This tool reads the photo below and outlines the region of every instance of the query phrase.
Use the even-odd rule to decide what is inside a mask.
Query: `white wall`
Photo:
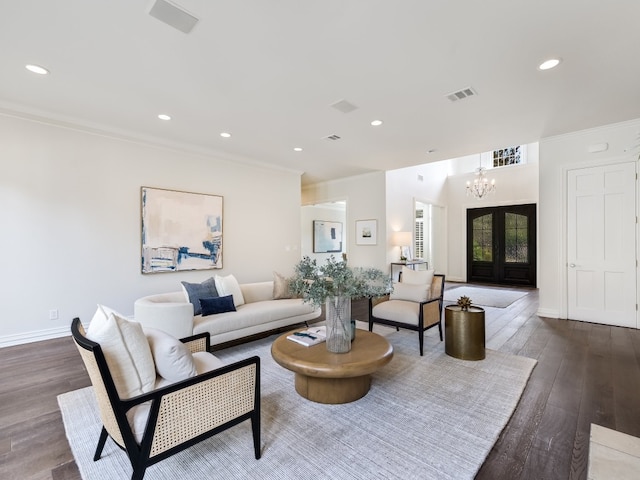
[[[447,181],[448,215],[448,245],[449,249],[448,280],[465,282],[467,273],[466,262],[466,221],[467,209],[495,206],[538,203],[538,163],[529,163],[522,165],[517,165],[492,169],[487,172],[487,176],[496,180],[497,187],[495,192],[480,200],[466,196],[466,182],[476,176],[472,173],[450,176]]]
[[[342,253],[347,251],[349,231],[347,227],[345,207],[334,207],[319,205],[302,206],[301,213],[301,257],[308,256],[316,261],[320,264],[324,264],[326,260],[333,255],[337,259],[342,259]],[[338,222],[342,223],[342,248],[341,252],[325,253],[313,253],[313,222],[316,220]]]
[[[386,260],[387,243],[385,239],[387,228],[385,208],[385,201],[386,193],[384,172],[376,172],[313,185],[304,187],[302,191],[302,205],[309,205],[339,200],[347,200],[346,225],[348,242],[347,251],[349,264],[355,267],[373,267],[386,271],[390,270]],[[377,245],[368,245],[364,246],[355,244],[355,224],[356,220],[377,220]]]
[[[0,304],[0,346],[66,334],[73,317],[78,316],[85,322],[89,321],[98,303],[103,303],[127,315],[133,313],[133,301],[140,296],[180,289],[180,280],[201,281],[215,274],[234,274],[240,282],[271,280],[273,270],[290,271],[300,258],[300,177],[297,173],[249,166],[213,158],[98,135],[0,114],[0,223],[3,233],[0,237],[2,296]],[[223,269],[146,275],[140,274],[140,186],[149,186],[224,196],[223,239]],[[59,320],[49,320],[49,309],[59,309]]]
[[[534,143],[526,145],[526,164],[492,169],[488,169],[487,176],[496,180],[497,188],[496,192],[482,200],[477,200],[466,195],[466,181],[475,179],[475,170],[479,165],[481,159],[483,167],[489,167],[492,162],[490,152],[390,171],[386,172],[387,186],[387,215],[390,231],[412,231],[414,199],[445,207],[446,211],[447,244],[445,261],[438,259],[438,271],[446,275],[447,280],[466,282],[466,209],[493,206],[538,203],[538,145]],[[388,256],[392,261],[398,261],[398,249],[391,247]],[[417,179],[420,174],[422,180]]]
[[[544,139],[540,143],[540,159],[539,248],[541,261],[538,271],[540,294],[539,315],[555,318],[566,318],[567,313],[566,304],[566,227],[563,222],[566,209],[565,193],[567,173],[569,169],[593,166],[602,164],[637,160],[639,150],[624,152],[629,147],[639,143],[640,127],[640,119]],[[606,151],[595,153],[588,153],[588,146],[607,142],[609,147]]]
[[[447,194],[446,183],[449,166],[447,160],[423,165],[394,170],[386,172],[387,194],[388,237],[395,231],[409,231],[413,232],[414,212],[416,200],[441,206],[447,206]],[[399,260],[400,253],[398,247],[389,243],[387,258],[389,262],[395,262]],[[436,262],[439,273],[447,274],[448,258],[439,258]],[[441,249],[445,254],[447,250]]]

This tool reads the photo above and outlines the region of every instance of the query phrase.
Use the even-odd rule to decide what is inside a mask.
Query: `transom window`
[[[498,167],[517,164],[523,163],[522,149],[521,146],[516,146],[495,150],[493,152],[493,167]]]

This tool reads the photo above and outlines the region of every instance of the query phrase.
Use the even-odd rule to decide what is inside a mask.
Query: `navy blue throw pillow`
[[[232,295],[227,295],[227,296],[207,298],[201,298],[200,300],[202,312],[202,316],[206,316],[216,314],[234,311],[236,311]]]
[[[190,303],[192,303],[194,310],[194,315],[200,315],[201,311],[200,298],[207,298],[216,297],[219,295],[216,289],[214,277],[212,277],[201,283],[195,283],[181,282],[188,296]]]

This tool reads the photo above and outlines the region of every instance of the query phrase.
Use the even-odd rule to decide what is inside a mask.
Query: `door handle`
[[[570,268],[574,268],[577,266],[573,263],[570,263],[569,266]]]

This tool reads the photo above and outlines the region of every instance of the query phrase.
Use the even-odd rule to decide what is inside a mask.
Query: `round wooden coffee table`
[[[325,342],[307,348],[286,338],[293,332],[287,332],[276,339],[272,345],[271,352],[275,361],[284,368],[295,372],[295,390],[303,397],[316,402],[328,404],[338,404],[352,402],[366,395],[370,388],[371,374],[389,362],[393,355],[393,348],[384,337],[358,328],[350,353],[328,353]]]

